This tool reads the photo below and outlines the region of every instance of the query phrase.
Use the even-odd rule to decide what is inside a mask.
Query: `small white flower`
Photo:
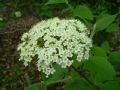
[[[23,14],[19,11],[16,11],[15,14],[16,17],[21,17],[22,15]]]
[[[52,66],[55,64],[57,64],[64,68],[70,67],[75,60],[81,61],[89,58],[89,51],[91,46],[92,48],[92,41],[89,37],[89,31],[83,23],[78,20],[74,19],[69,20],[63,19],[61,20],[57,18],[53,18],[45,21],[42,21],[36,25],[32,27],[28,33],[23,34],[22,38],[21,39],[22,43],[18,46],[18,50],[20,51],[20,60],[23,60],[26,67],[29,63],[30,63],[35,56],[36,56],[37,60],[36,66],[37,65],[39,71],[41,71],[46,74],[46,78],[47,77],[55,72],[55,68]],[[75,56],[76,56],[76,58],[72,58]]]
[[[1,16],[0,19],[0,21],[3,21],[4,20]]]

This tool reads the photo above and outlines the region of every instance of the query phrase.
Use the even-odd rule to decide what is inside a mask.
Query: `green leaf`
[[[47,87],[44,82],[40,82],[42,83],[36,83],[29,86],[24,89],[26,90],[47,90]]]
[[[101,90],[120,90],[120,83],[117,81],[110,81],[103,84],[103,89]]]
[[[120,0],[117,0],[118,4],[120,1]]]
[[[120,51],[116,51],[112,53],[109,58],[109,61],[114,64],[120,64]]]
[[[47,79],[47,82],[50,82],[62,79],[65,75],[67,73],[67,69],[66,68],[62,68],[58,65],[55,65],[54,67],[56,70],[56,72]]]
[[[96,31],[100,31],[103,30],[109,26],[115,19],[117,15],[109,15],[106,17],[107,16],[100,18],[100,19],[96,21],[96,29],[95,27]]]
[[[84,18],[89,20],[93,20],[93,15],[91,11],[88,7],[83,5],[80,5],[76,7],[73,12],[74,14],[74,16],[76,16]]]
[[[77,68],[83,63],[79,62],[77,61],[79,60],[74,60],[73,65],[73,66]]]
[[[51,11],[49,6],[47,6],[43,5],[45,6],[40,7],[42,6],[37,6],[36,9],[38,16],[39,16],[42,17],[40,16],[45,17],[49,17],[49,18],[53,17],[53,12]]]
[[[87,60],[84,64],[84,69],[85,69],[90,72],[92,77],[94,77],[94,81],[95,80],[98,82],[102,82],[106,80],[113,80],[113,79],[115,75],[115,71],[113,67],[107,59],[103,57],[98,56],[94,56],[89,59],[91,60]]]
[[[94,56],[100,56],[106,58],[107,58],[107,55],[104,49],[100,47],[96,46],[95,46],[91,48],[91,55]]]
[[[108,51],[110,46],[109,45],[108,41],[104,41],[101,45],[101,48],[105,50],[107,52]]]
[[[73,79],[69,79],[71,80],[65,82],[65,90],[94,90],[93,87],[92,88],[86,80],[85,82],[85,79],[81,77],[80,76],[80,75],[75,72],[72,72],[72,76],[71,74],[72,78]]]
[[[95,90],[93,89],[88,85],[86,81],[85,82],[83,78],[80,78],[82,79],[78,79],[73,81],[68,81],[65,85],[65,90]]]
[[[83,62],[79,62],[77,59],[77,55],[74,54],[72,58],[74,61],[72,65],[76,68],[78,68],[82,63]]]
[[[117,24],[113,23],[111,24],[110,24],[106,30],[106,32],[112,32],[119,29],[119,26]]]
[[[65,3],[65,0],[48,0],[48,2],[44,5],[53,4]]]

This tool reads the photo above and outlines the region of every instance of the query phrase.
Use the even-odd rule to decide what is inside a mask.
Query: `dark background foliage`
[[[46,88],[49,90],[120,90],[120,0],[0,0],[0,90],[46,90]],[[42,73],[38,72],[33,61],[29,67],[24,67],[22,62],[18,61],[19,56],[19,52],[17,52],[16,48],[20,41],[21,35],[25,32],[29,30],[33,25],[40,21],[44,19],[53,18],[51,17],[68,18],[75,18],[79,19],[85,23],[91,31],[93,39],[93,47],[90,53],[90,60],[86,61],[82,63],[75,62],[71,68],[64,70],[56,66],[57,72],[52,76],[48,79],[43,77]],[[16,12],[20,12],[20,17],[15,14]]]

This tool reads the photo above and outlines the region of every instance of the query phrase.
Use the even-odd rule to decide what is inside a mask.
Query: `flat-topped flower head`
[[[50,19],[43,21],[40,22],[31,28],[29,32],[23,34],[22,38],[21,39],[22,42],[19,44],[18,49],[20,52],[20,60],[22,60],[24,61],[24,65],[27,66],[33,59],[36,55],[37,62],[36,64],[37,66],[39,71],[41,71],[46,74],[46,77],[50,76],[49,75],[54,73],[55,71],[54,65],[57,64],[61,66],[61,68],[65,68],[70,67],[75,60],[81,62],[81,61],[89,58],[89,51],[91,46],[92,48],[92,42],[90,38],[89,37],[89,31],[86,27],[81,21],[74,19],[64,19],[60,20],[59,18],[52,18],[54,19]],[[75,54],[76,58],[74,61],[73,57]]]

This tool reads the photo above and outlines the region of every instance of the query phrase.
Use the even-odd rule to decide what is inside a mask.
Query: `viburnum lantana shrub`
[[[92,41],[89,37],[89,31],[86,27],[81,21],[74,19],[64,19],[60,20],[59,18],[53,18],[51,19],[50,19],[43,21],[40,22],[31,28],[29,32],[23,34],[22,39],[21,37],[21,42],[18,47],[18,49],[20,52],[20,59],[18,60],[22,60],[24,61],[24,65],[27,66],[33,59],[36,55],[37,62],[36,64],[37,66],[39,71],[41,71],[46,74],[46,77],[50,76],[49,75],[54,73],[55,71],[54,65],[57,64],[61,66],[61,68],[65,68],[69,67],[73,64],[74,60],[76,60],[80,62],[89,58],[89,51],[91,46],[92,48]],[[73,60],[73,57],[75,57],[77,58]]]

